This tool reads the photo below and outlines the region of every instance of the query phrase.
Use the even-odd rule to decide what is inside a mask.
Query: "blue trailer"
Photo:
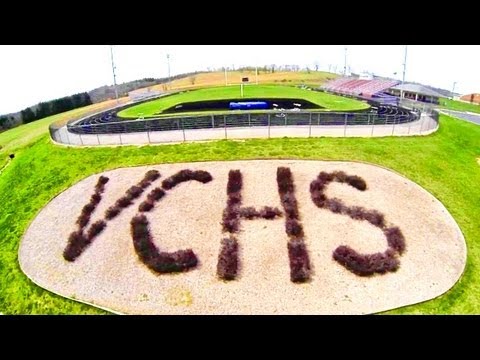
[[[242,110],[263,109],[268,109],[268,103],[264,101],[252,101],[248,102],[230,102],[229,105],[229,109],[232,110]]]

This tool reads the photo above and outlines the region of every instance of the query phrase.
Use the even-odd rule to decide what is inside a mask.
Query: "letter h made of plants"
[[[243,207],[241,194],[243,182],[240,170],[230,170],[227,185],[227,203],[223,213],[222,227],[224,232],[230,235],[222,239],[217,266],[217,275],[224,280],[234,280],[238,276],[239,262],[239,246],[237,236],[240,229],[241,220],[266,219],[274,219],[282,216],[282,211],[275,207],[265,206],[258,210],[253,207]],[[277,171],[277,182],[280,199],[284,209],[286,218],[285,225],[286,232],[289,237],[288,249],[292,282],[304,282],[310,280],[310,263],[303,237],[303,229],[300,222],[292,174],[289,168],[279,167]]]

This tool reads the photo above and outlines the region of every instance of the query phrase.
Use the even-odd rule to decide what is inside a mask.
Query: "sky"
[[[402,81],[405,45],[114,45],[113,52],[118,83],[149,77],[168,77],[167,53],[169,54],[171,75],[214,68],[250,65],[298,65],[314,69],[317,63],[319,70],[343,72],[346,48],[347,68],[352,72],[357,73],[367,71],[376,75],[392,77]],[[0,45],[0,114],[15,112],[44,101],[91,90],[100,86],[113,84],[110,45]],[[408,45],[405,81],[413,81],[465,94],[480,91],[480,45]]]

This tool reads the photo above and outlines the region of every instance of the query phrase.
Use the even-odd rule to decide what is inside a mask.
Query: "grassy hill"
[[[1,133],[0,134],[0,169],[4,166],[8,159],[8,155],[20,151],[34,141],[43,135],[47,134],[49,125],[53,123],[59,126],[66,124],[70,120],[79,119],[83,117],[116,106],[116,100],[110,100],[104,102],[87,106],[52,116],[26,124],[14,128]],[[119,103],[124,103],[128,101],[128,97],[119,99]]]
[[[330,80],[335,79],[338,75],[331,73],[318,71],[297,71],[299,72],[289,71],[275,72],[273,73],[260,71],[258,75],[258,84],[275,84],[292,85],[303,84],[316,87]],[[153,90],[161,91],[170,90],[189,89],[213,86],[223,86],[226,84],[225,79],[225,74],[222,70],[215,72],[209,72],[196,74],[180,79],[174,80],[167,84],[157,85],[150,87]],[[250,83],[256,83],[255,71],[227,71],[227,81],[229,85],[242,83],[242,77],[248,77]]]
[[[480,126],[441,115],[439,131],[429,136],[365,138],[258,139],[241,141],[219,141],[156,146],[134,146],[99,148],[75,148],[54,145],[45,130],[51,119],[45,119],[38,128],[32,129],[25,126],[0,134],[0,143],[10,148],[15,147],[18,151],[18,155],[0,176],[0,302],[0,312],[7,314],[102,314],[104,311],[55,295],[33,284],[20,270],[17,260],[19,242],[28,225],[39,211],[55,196],[80,180],[92,174],[120,167],[152,164],[197,161],[283,158],[366,161],[390,168],[406,176],[428,190],[444,204],[458,223],[465,236],[468,248],[467,266],[463,276],[453,289],[436,299],[392,311],[392,313],[451,314],[474,314],[480,312],[480,286],[477,280],[480,275],[480,224],[479,220],[480,187],[480,167],[476,160],[480,155]],[[22,129],[24,133],[15,135],[29,137],[20,143],[10,132]]]

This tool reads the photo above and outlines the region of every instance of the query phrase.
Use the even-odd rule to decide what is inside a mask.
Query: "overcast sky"
[[[347,65],[352,72],[372,72],[376,75],[394,77],[401,80],[402,76],[405,46],[379,45],[186,45],[136,45],[130,46],[122,45],[113,47],[117,76],[117,83],[148,77],[164,77],[168,75],[167,59],[166,54],[170,54],[171,74],[221,67],[238,67],[244,65],[287,64],[314,67],[317,62],[320,69],[341,72],[344,66],[345,47],[347,47]],[[22,45],[12,46],[0,45],[0,114],[15,112],[42,101],[50,100],[79,92],[88,91],[100,86],[113,83],[109,45],[30,46]],[[413,45],[408,47],[407,56],[406,81],[414,81],[451,90],[455,81],[455,92],[463,93],[480,92],[480,45]]]

